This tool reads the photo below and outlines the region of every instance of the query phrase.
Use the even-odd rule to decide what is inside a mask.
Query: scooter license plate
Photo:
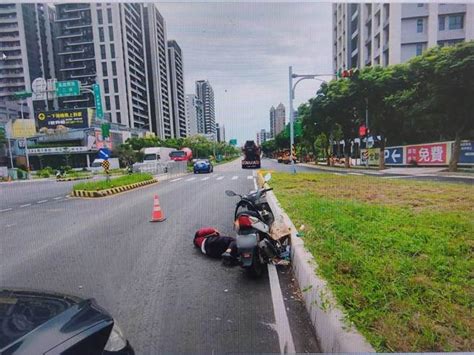
[[[237,235],[236,242],[238,250],[239,249],[253,249],[256,245],[257,247],[257,234],[252,233],[252,234],[241,235]]]

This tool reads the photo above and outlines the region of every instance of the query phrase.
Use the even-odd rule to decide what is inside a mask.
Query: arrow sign
[[[108,160],[110,156],[110,152],[109,149],[105,148],[101,148],[99,151],[98,155],[100,159]]]
[[[403,158],[404,152],[403,147],[389,147],[385,149],[384,154],[385,163],[389,165],[402,165],[404,160]]]

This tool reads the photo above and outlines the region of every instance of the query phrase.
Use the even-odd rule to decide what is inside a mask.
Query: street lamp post
[[[290,155],[292,168],[292,172],[296,174],[296,169],[294,161],[294,157],[292,155],[293,150],[292,150],[294,142],[294,117],[293,102],[295,95],[295,89],[298,83],[304,80],[311,79],[318,80],[322,82],[328,82],[325,80],[319,79],[318,77],[330,76],[331,78],[335,76],[332,74],[303,74],[301,75],[293,73],[292,66],[289,66],[289,105],[290,111],[289,115],[290,125]],[[293,79],[297,79],[295,78],[299,78],[294,84],[293,83]]]

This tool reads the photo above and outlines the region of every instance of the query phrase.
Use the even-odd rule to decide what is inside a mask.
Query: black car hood
[[[15,289],[11,290],[0,289],[0,354],[29,353],[34,350],[38,353],[46,352],[61,343],[97,324],[104,322],[113,324],[113,319],[108,313],[97,305],[93,299],[84,299],[74,296],[47,292]]]

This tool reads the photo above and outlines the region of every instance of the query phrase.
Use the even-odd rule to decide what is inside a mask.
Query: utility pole
[[[27,171],[27,179],[29,179],[29,174],[30,168],[28,150],[27,144],[27,140],[26,135],[23,139],[24,141],[24,145],[26,161]],[[20,101],[21,117],[22,120],[24,120],[23,106],[24,100],[24,99]]]
[[[368,136],[369,128],[369,122],[368,103],[368,97],[365,98],[366,106],[365,124],[366,126],[366,147],[367,153],[366,166],[368,169],[369,165],[369,161],[368,148],[368,142],[369,134]]]
[[[317,78],[323,76],[328,76],[332,78],[334,77],[334,74],[308,74],[302,75],[294,74],[292,70],[292,66],[289,66],[289,106],[290,111],[289,115],[290,125],[290,155],[291,159],[292,171],[295,175],[296,169],[294,161],[292,154],[292,150],[294,143],[294,117],[293,102],[295,95],[295,89],[298,83],[303,80],[310,79],[318,80],[324,83],[327,81]],[[293,83],[293,78],[300,78],[294,84]]]
[[[294,174],[296,173],[296,169],[293,154],[292,156],[294,141],[294,125],[293,118],[294,120],[293,105],[294,96],[293,81],[293,77],[292,66],[289,66],[289,107],[290,113],[289,111],[290,135],[290,156],[293,175]]]

